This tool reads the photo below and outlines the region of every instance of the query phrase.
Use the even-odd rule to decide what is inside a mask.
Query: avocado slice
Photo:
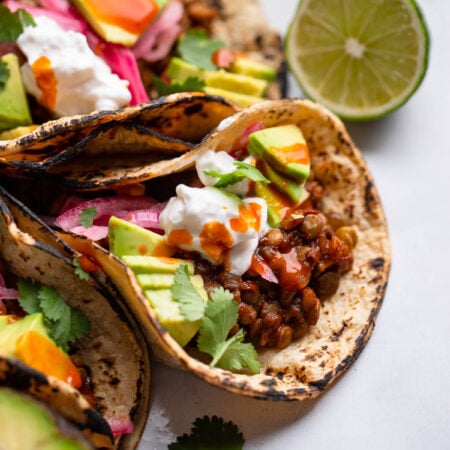
[[[270,164],[276,170],[294,178],[300,181],[304,181],[309,176],[310,170],[310,158],[308,148],[304,137],[299,127],[295,125],[290,124],[267,128],[254,132],[249,135],[249,144],[248,149],[251,154],[264,160]]]
[[[49,338],[42,313],[32,313],[12,323],[2,320],[0,323],[0,351],[10,357],[15,354],[17,340],[25,333],[32,330],[37,332]]]
[[[0,131],[14,128],[20,126],[24,126],[31,125],[32,122],[26,95],[22,80],[18,58],[15,54],[9,53],[0,58],[6,65],[9,70],[9,76],[3,88],[0,92]]]
[[[206,94],[219,96],[231,101],[242,107],[246,107],[262,101],[265,98],[247,95],[234,92],[228,90],[211,87],[207,86],[202,89]]]
[[[111,252],[120,257],[127,255],[171,256],[175,250],[166,244],[164,236],[117,217],[113,216],[109,220],[109,244]]]
[[[270,180],[273,185],[280,191],[288,196],[292,201],[297,203],[301,200],[304,195],[305,187],[304,189],[304,184],[284,174],[281,174],[271,167],[272,166],[263,160],[259,160],[257,164],[257,168],[261,171],[264,176]]]
[[[241,56],[237,56],[230,66],[230,71],[235,73],[265,80],[269,82],[273,82],[276,77],[276,70],[268,65],[261,63],[250,58]]]
[[[0,448],[7,450],[33,450],[37,449],[44,450],[87,450],[93,448],[76,428],[58,415],[46,405],[32,397],[3,386],[0,389],[0,421],[2,431],[0,435]]]
[[[177,269],[180,265],[187,265],[189,274],[194,274],[194,263],[191,261],[177,258],[167,257],[146,256],[134,255],[123,255],[122,260],[137,274],[156,272],[174,274]]]
[[[201,319],[196,321],[187,321],[180,311],[179,303],[173,299],[171,289],[146,289],[144,292],[155,312],[161,325],[166,329],[171,336],[179,345],[183,347],[193,338],[200,328],[201,323]],[[201,290],[198,284],[198,278],[193,282],[194,286],[206,303],[207,301],[207,295],[203,285],[203,280],[200,276],[201,282]]]
[[[166,73],[169,78],[183,83],[187,78],[192,77],[197,78],[205,82],[206,87],[220,89],[254,97],[263,97],[267,90],[269,82],[264,80],[241,74],[228,72],[222,69],[216,70],[206,70],[195,66],[180,58],[173,57],[170,62]]]

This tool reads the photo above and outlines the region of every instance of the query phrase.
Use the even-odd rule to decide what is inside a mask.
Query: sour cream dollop
[[[265,201],[256,197],[249,197],[242,200],[236,196],[210,186],[199,188],[194,188],[183,185],[178,185],[176,191],[177,196],[171,198],[160,216],[160,224],[165,231],[167,243],[185,250],[199,252],[206,259],[215,264],[223,264],[233,274],[242,275],[249,267],[260,237],[267,227],[267,205]]]
[[[113,109],[128,105],[131,99],[131,95],[128,89],[128,81],[121,80],[118,76],[112,73],[108,65],[91,50],[84,35],[73,31],[65,31],[53,20],[44,16],[34,17],[36,27],[27,27],[17,40],[17,44],[28,60],[21,68],[24,84],[27,92],[36,97],[39,102],[60,116],[86,113],[102,109]]]

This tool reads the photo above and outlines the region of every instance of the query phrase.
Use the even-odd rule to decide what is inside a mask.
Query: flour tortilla
[[[87,315],[91,323],[91,329],[87,335],[77,342],[71,353],[78,355],[89,370],[94,395],[98,410],[107,419],[130,417],[135,425],[132,434],[125,435],[114,445],[102,436],[90,432],[89,426],[91,415],[86,401],[79,392],[62,382],[47,376],[48,386],[42,381],[37,386],[33,379],[42,377],[30,371],[30,390],[53,403],[59,404],[60,413],[70,420],[84,427],[88,436],[100,448],[135,448],[144,429],[149,410],[150,370],[149,352],[145,341],[129,312],[123,308],[124,302],[119,300],[117,292],[94,276],[89,280],[82,280],[76,275],[72,262],[76,254],[30,211],[0,187],[0,259],[10,273],[19,278],[30,278],[44,285],[53,286],[70,306],[78,308]],[[11,362],[4,358],[0,358],[0,379],[11,371]]]
[[[87,239],[70,235],[61,236],[72,246],[96,259],[118,288],[125,300],[140,322],[151,343],[154,356],[168,365],[189,371],[210,383],[236,393],[262,399],[281,400],[300,400],[318,396],[349,368],[362,351],[373,330],[386,288],[391,261],[390,244],[386,220],[374,182],[363,157],[350,138],[342,122],[323,107],[306,100],[288,99],[262,103],[241,111],[226,119],[194,151],[197,156],[210,149],[217,151],[230,149],[231,144],[250,126],[259,121],[267,127],[290,123],[300,125],[311,153],[313,170],[324,186],[326,193],[323,203],[323,213],[336,212],[357,232],[358,242],[354,250],[354,263],[352,269],[342,277],[339,288],[333,297],[324,302],[317,325],[311,327],[304,337],[281,350],[274,349],[262,350],[259,354],[262,365],[261,373],[256,375],[239,374],[210,367],[187,354],[161,326],[130,269],[113,255]]]

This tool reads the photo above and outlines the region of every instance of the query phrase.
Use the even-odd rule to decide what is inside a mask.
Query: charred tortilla
[[[352,141],[341,121],[321,106],[305,100],[287,100],[265,102],[243,110],[224,120],[193,152],[198,156],[206,150],[227,151],[246,130],[257,122],[269,127],[285,124],[295,124],[300,127],[307,142],[312,160],[312,171],[325,190],[321,210],[324,215],[338,213],[346,225],[351,226],[356,232],[359,241],[353,250],[353,264],[350,271],[343,275],[336,293],[322,304],[319,320],[302,338],[294,341],[285,348],[259,350],[259,357],[262,367],[260,374],[248,375],[212,368],[196,359],[177,344],[159,323],[133,273],[121,260],[91,241],[72,235],[63,235],[69,244],[96,260],[117,287],[147,334],[156,358],[174,367],[190,371],[208,382],[233,392],[257,398],[277,400],[299,400],[318,396],[351,366],[365,346],[373,330],[385,291],[391,262],[389,235],[383,209],[371,174],[361,154]],[[153,179],[153,186],[157,188],[158,179]],[[161,172],[162,177],[169,172]]]
[[[94,274],[89,281],[80,279],[74,270],[72,262],[76,254],[30,211],[0,187],[0,230],[2,237],[0,244],[0,258],[3,265],[16,278],[28,278],[47,286],[53,286],[70,306],[78,308],[87,315],[91,323],[91,331],[71,349],[71,354],[80,357],[89,375],[96,407],[91,406],[78,391],[63,383],[30,370],[22,381],[27,381],[23,386],[39,397],[57,405],[61,415],[80,425],[98,448],[135,448],[145,425],[149,409],[150,366],[147,346],[135,323],[118,299],[117,291],[106,283],[101,284]],[[99,434],[90,428],[92,407],[102,414],[106,430],[112,433],[104,420],[113,421],[129,418],[133,421],[134,429],[132,433],[124,435],[114,444],[107,433]],[[2,357],[0,361],[0,380],[6,380],[14,371],[14,363]],[[39,383],[34,382],[34,378],[39,379]]]

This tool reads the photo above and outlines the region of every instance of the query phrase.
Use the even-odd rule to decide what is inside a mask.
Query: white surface
[[[450,150],[449,140],[450,118],[450,32],[449,28],[450,4],[447,0],[420,0],[431,34],[431,50],[429,70],[421,88],[404,107],[383,120],[362,124],[348,124],[349,131],[363,153],[374,176],[383,202],[389,225],[393,249],[393,262],[388,289],[373,335],[360,357],[345,375],[326,393],[317,400],[298,403],[274,403],[243,398],[212,387],[191,375],[154,364],[152,385],[153,403],[149,424],[140,445],[139,450],[164,450],[175,436],[189,431],[195,418],[215,414],[234,421],[243,433],[246,440],[244,449],[320,450],[324,449],[429,450],[450,449],[450,384],[449,380],[450,308],[450,214],[448,205]],[[262,0],[263,5],[272,24],[284,33],[295,8],[296,0]],[[300,91],[293,85],[290,96],[300,96]]]

